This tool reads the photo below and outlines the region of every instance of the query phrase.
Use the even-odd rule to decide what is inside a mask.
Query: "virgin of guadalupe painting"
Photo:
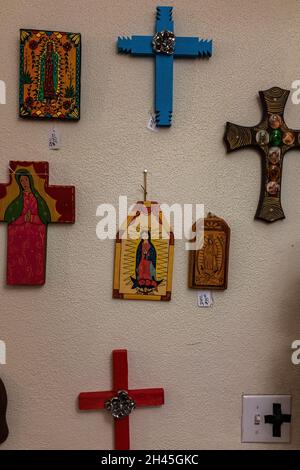
[[[73,223],[75,219],[75,189],[71,186],[49,186],[48,182],[49,174],[48,162],[10,162],[10,182],[6,184],[0,184],[0,221],[8,223],[7,250],[7,285],[43,285],[45,282],[46,260],[47,228],[49,223]]]
[[[19,115],[23,118],[80,120],[80,73],[81,51],[81,33],[74,33],[21,29],[20,34],[20,77],[19,100]]]
[[[151,300],[169,301],[171,298],[174,245],[174,236],[157,202],[145,201],[136,204],[118,234],[116,240],[113,291],[113,297],[120,299]]]
[[[142,231],[140,239],[136,253],[135,274],[135,278],[131,276],[132,284],[133,282],[132,289],[137,289],[138,293],[145,294],[153,293],[158,291],[158,287],[163,281],[163,279],[158,280],[156,274],[156,268],[157,254],[156,249],[151,241],[151,231]]]
[[[226,222],[222,219],[210,213],[204,220],[204,235],[202,239],[197,231],[197,224],[193,224],[193,231],[203,242],[202,246],[196,247],[196,249],[190,251],[189,274],[189,287],[197,289],[219,290],[223,290],[227,289],[230,237],[230,229]]]

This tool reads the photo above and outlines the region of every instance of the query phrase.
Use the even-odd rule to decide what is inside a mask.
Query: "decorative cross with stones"
[[[159,388],[132,390],[128,390],[128,373],[127,350],[113,350],[113,391],[95,392],[84,392],[79,394],[79,410],[88,410],[107,409],[114,418],[115,428],[115,450],[130,450],[129,420],[129,415],[135,407],[156,406],[160,406],[164,404],[164,390]]]
[[[158,6],[156,17],[156,28],[154,36],[132,36],[132,38],[127,38],[119,37],[117,43],[118,51],[137,56],[150,56],[155,57],[156,66],[155,69],[155,87],[156,89],[155,102],[156,126],[171,126],[173,107],[173,58],[182,57],[192,58],[199,57],[211,57],[212,53],[212,41],[203,40],[196,37],[178,37],[174,35],[174,26],[172,16],[173,7],[163,6]]]
[[[282,176],[283,158],[286,152],[293,149],[300,149],[300,131],[290,129],[285,122],[284,117],[285,106],[289,95],[289,91],[277,87],[273,87],[268,90],[259,92],[263,108],[263,116],[261,121],[258,125],[251,127],[244,127],[228,122],[226,125],[226,130],[224,138],[226,143],[228,152],[248,146],[256,148],[261,153],[262,170],[261,189],[260,196],[255,218],[264,220],[268,222],[273,222],[285,218],[281,203],[281,182]]]

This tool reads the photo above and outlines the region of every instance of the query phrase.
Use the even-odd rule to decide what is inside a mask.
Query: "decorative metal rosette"
[[[153,50],[154,48],[155,52],[163,54],[170,55],[174,54],[175,46],[175,37],[174,33],[167,30],[164,30],[160,32],[157,32],[154,36],[152,40]]]
[[[129,396],[127,392],[122,390],[123,391],[118,391],[117,396],[105,402],[105,407],[111,414],[115,418],[120,419],[124,417],[129,416],[136,406],[135,401]]]

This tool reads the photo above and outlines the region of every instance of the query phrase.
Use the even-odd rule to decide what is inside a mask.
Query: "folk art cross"
[[[156,27],[154,36],[139,36],[135,35],[130,38],[126,37],[119,37],[117,41],[117,47],[119,52],[133,55],[134,56],[148,56],[155,57],[155,113],[157,126],[171,126],[173,109],[173,58],[180,58],[211,57],[212,53],[212,41],[199,39],[198,37],[178,37],[174,35],[174,26],[172,16],[173,7],[163,6],[158,6],[156,10]]]
[[[164,405],[164,390],[161,388],[139,389],[133,390],[128,388],[128,373],[127,350],[114,350],[112,354],[113,362],[113,391],[85,392],[79,394],[79,410],[92,410],[107,409],[114,418],[115,450],[130,450],[129,418],[129,414],[137,407],[158,406]]]
[[[10,175],[9,183],[0,184],[0,221],[8,223],[7,250],[7,285],[41,285],[45,284],[46,262],[47,228],[49,223],[75,223],[75,188],[71,186],[49,186],[49,166],[48,162],[11,161],[9,169]]]
[[[284,119],[284,112],[286,103],[290,92],[275,86],[265,91],[260,91],[259,93],[263,109],[263,115],[260,123],[252,127],[246,127],[227,122],[224,139],[227,146],[227,151],[229,152],[250,146],[258,150],[261,156],[262,170],[261,187],[260,196],[255,218],[263,220],[267,222],[273,222],[285,218],[281,203],[281,186],[283,162],[284,155],[291,150],[300,148],[300,131],[291,129],[287,125]]]

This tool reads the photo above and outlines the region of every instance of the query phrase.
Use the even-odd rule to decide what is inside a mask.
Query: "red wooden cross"
[[[134,401],[136,407],[151,406],[160,406],[164,404],[164,390],[160,388],[128,390],[128,373],[127,350],[114,350],[112,354],[113,360],[113,391],[95,392],[84,392],[79,394],[79,410],[93,410],[106,408],[106,402],[116,396],[119,391],[125,391]],[[114,418],[115,438],[115,450],[130,450],[129,415],[121,418]]]
[[[49,167],[48,162],[10,161],[10,181],[6,184],[0,184],[0,221],[8,223],[7,252],[7,285],[43,285],[45,282],[46,260],[47,228],[49,223],[75,223],[75,188],[71,186],[49,186]]]

